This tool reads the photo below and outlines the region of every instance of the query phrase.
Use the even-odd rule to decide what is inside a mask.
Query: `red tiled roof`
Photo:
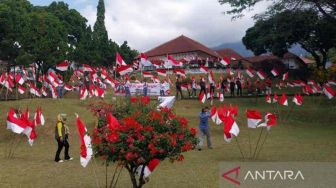
[[[249,57],[243,58],[246,60],[252,63],[255,63],[267,61],[277,61],[275,60],[281,61],[281,58],[277,57],[278,56],[267,54],[269,55],[262,55]],[[283,58],[286,59],[295,58],[299,58],[298,56],[290,52],[289,52],[285,54],[284,54]]]
[[[162,56],[162,55],[173,54],[201,51],[211,56],[216,57],[220,57],[216,52],[212,50],[200,43],[183,35],[182,35],[178,37],[165,43],[158,46],[146,52],[145,53],[147,57]]]
[[[223,48],[225,49],[220,49],[215,51],[223,58],[224,57],[231,57],[231,59],[238,60],[243,59],[243,56],[242,56],[238,53],[233,50],[234,49],[228,48]]]

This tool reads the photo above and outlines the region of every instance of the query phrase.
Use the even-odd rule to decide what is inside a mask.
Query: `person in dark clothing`
[[[198,146],[198,150],[201,150],[201,148],[203,145],[204,136],[208,137],[207,138],[207,145],[209,149],[213,149],[212,146],[210,133],[209,122],[208,123],[210,116],[210,112],[208,111],[208,107],[204,107],[200,113],[199,114],[200,121],[199,125],[200,133],[200,142]]]
[[[55,129],[55,138],[58,144],[58,148],[56,152],[55,158],[55,162],[61,163],[64,162],[64,161],[60,159],[60,154],[63,148],[64,147],[65,147],[64,156],[64,160],[72,160],[74,159],[69,156],[69,145],[68,140],[69,130],[68,125],[67,127],[65,123],[66,119],[66,115],[64,114],[59,114],[57,117],[57,121],[58,119]]]
[[[235,84],[234,79],[231,79],[230,82],[230,93],[231,97],[234,97],[235,96],[234,92],[235,88]]]
[[[182,89],[181,85],[182,87],[182,83],[180,78],[177,78],[175,85],[176,85],[176,101],[178,99],[178,95],[180,92],[181,98],[182,100],[183,98]]]
[[[237,96],[242,96],[242,85],[240,80],[239,77],[236,81],[237,89]]]
[[[191,97],[196,97],[196,93],[197,87],[195,78],[193,76],[191,84],[192,90]]]
[[[216,83],[212,82],[210,84],[210,93],[211,97],[213,97],[215,90],[215,84]]]
[[[200,89],[201,87],[199,95],[200,96],[202,92],[206,95],[205,96],[207,95],[206,88],[206,84],[203,78],[201,78],[200,81]]]

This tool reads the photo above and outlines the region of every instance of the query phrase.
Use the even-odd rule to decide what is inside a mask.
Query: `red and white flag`
[[[24,131],[27,126],[26,122],[24,121],[20,118],[18,118],[16,114],[14,109],[12,108],[10,108],[10,110],[7,115],[7,129],[8,129],[15,133],[20,134]]]
[[[224,56],[222,60],[220,62],[223,66],[227,66],[231,64],[231,61],[229,57]]]
[[[258,127],[267,127],[267,128],[269,131],[271,127],[276,125],[277,123],[277,119],[276,115],[268,112],[267,114],[266,112],[265,118],[265,122],[258,125]]]
[[[117,51],[116,56],[116,61],[117,65],[122,66],[127,66],[127,65],[119,53]]]
[[[56,69],[60,71],[67,71],[68,69],[69,64],[68,60],[64,60],[64,61],[56,65]]]
[[[200,93],[199,100],[200,102],[205,103],[206,99],[206,96],[204,92],[203,91]]]
[[[287,72],[283,74],[282,80],[284,81],[288,79],[288,74],[290,73]]]
[[[42,127],[45,123],[45,120],[43,115],[42,112],[42,108],[40,107],[39,106],[36,110],[35,114],[34,115],[35,125],[42,125]]]
[[[133,68],[131,66],[127,65],[123,66],[121,66],[117,68],[117,72],[122,76],[127,74],[133,72]]]
[[[99,87],[96,87],[95,92],[95,96],[97,97],[104,98],[105,90]]]
[[[22,76],[22,75],[18,73],[15,78],[15,81],[21,85],[23,85],[25,81]]]
[[[158,69],[156,70],[159,76],[167,77],[165,76],[167,76],[166,71],[167,70],[162,69]]]
[[[80,100],[85,100],[88,96],[89,95],[88,91],[84,85],[80,90]]]
[[[207,67],[201,65],[200,68],[200,72],[203,73],[207,74],[209,70],[208,69]]]
[[[86,72],[94,72],[94,69],[90,66],[86,64],[83,64],[83,71]]]
[[[152,72],[143,72],[143,77],[146,78],[152,78],[154,76],[150,73]]]
[[[236,136],[237,137],[240,131],[238,126],[233,117],[231,116],[229,116],[225,118],[224,123],[224,140],[228,142],[230,142],[233,136]]]
[[[293,101],[296,105],[301,106],[303,103],[303,97],[299,94],[295,94],[293,98]]]
[[[270,104],[272,103],[271,97],[269,93],[266,95],[266,102]]]
[[[173,66],[182,66],[182,63],[177,61],[170,55],[167,56],[168,64],[168,65]]]
[[[213,122],[216,123],[218,116],[217,110],[216,106],[213,106],[210,111],[210,116]]]
[[[285,93],[283,93],[279,101],[280,106],[281,105],[288,106],[288,102],[287,97]]]
[[[277,94],[275,92],[273,98],[273,103],[277,103],[278,102],[278,98],[279,98]]]
[[[264,80],[266,78],[266,74],[261,70],[258,70],[257,73],[258,77],[262,80]]]
[[[254,76],[254,70],[250,67],[249,66],[246,70],[246,74],[250,77],[253,78]]]
[[[35,85],[36,84],[32,84],[31,82],[30,86],[30,90],[29,88],[30,93],[38,97],[41,97],[41,93],[40,92]]]
[[[159,164],[160,162],[160,160],[155,158],[156,159],[152,159],[147,166],[144,167],[143,176],[145,178],[149,177],[150,175],[155,169]],[[142,169],[143,169],[143,165],[141,165],[137,168],[137,172],[136,172],[140,177],[141,173]]]
[[[42,87],[41,90],[41,94],[46,97],[47,95],[48,97],[48,94],[45,87]]]
[[[182,77],[186,77],[186,73],[185,70],[181,69],[174,69],[174,73],[177,75],[180,75]]]
[[[66,84],[64,85],[64,89],[68,91],[72,91],[73,89],[74,88],[70,85]]]
[[[115,88],[115,82],[112,78],[108,77],[105,79],[105,83],[109,84],[112,88]]]
[[[262,121],[262,117],[260,112],[255,110],[247,110],[246,112],[247,120],[248,128],[257,128],[258,124]]]
[[[272,75],[275,77],[276,77],[280,74],[279,73],[277,69],[273,68],[271,71]]]
[[[327,83],[330,87],[331,85],[336,86],[336,82],[332,80],[329,80]]]
[[[20,85],[18,87],[18,91],[20,94],[24,94],[25,92],[25,87],[24,87]]]
[[[324,85],[323,89],[323,93],[329,98],[327,99],[331,99],[336,96],[336,94],[334,90],[329,86],[328,85]]]
[[[89,135],[87,133],[87,129],[83,123],[80,119],[76,113],[76,122],[78,131],[80,138],[81,143],[80,150],[81,148],[80,155],[80,162],[83,167],[86,167],[91,158],[93,153],[91,143],[91,139]]]
[[[140,61],[143,66],[151,66],[152,64],[148,59],[146,55],[143,53],[141,53],[140,56]]]
[[[219,96],[219,101],[222,102],[224,101],[224,97],[223,93],[220,92],[218,98]]]

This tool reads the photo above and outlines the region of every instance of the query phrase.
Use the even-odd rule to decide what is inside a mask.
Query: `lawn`
[[[85,169],[79,164],[79,140],[74,120],[73,112],[78,112],[80,116],[90,131],[93,130],[95,119],[87,107],[90,100],[84,102],[74,98],[67,98],[62,100],[40,99],[0,102],[0,120],[2,127],[0,134],[0,187],[96,187],[97,182],[101,187],[105,187],[105,168],[99,160],[92,160]],[[336,101],[321,97],[305,97],[303,107],[294,106],[288,119],[286,119],[293,104],[290,99],[290,107],[279,107],[281,121],[269,133],[268,138],[257,160],[258,161],[336,161]],[[219,163],[227,161],[243,161],[234,139],[231,143],[226,143],[223,139],[222,126],[218,126],[211,123],[211,131],[214,150],[209,150],[205,148],[201,151],[192,151],[185,154],[185,160],[181,162],[170,163],[168,160],[161,163],[151,176],[145,187],[219,187]],[[37,106],[41,106],[46,120],[46,126],[37,128],[38,137],[33,146],[29,146],[26,137],[21,135],[15,135],[6,129],[6,114],[10,107],[20,108],[24,110],[28,105],[32,115]],[[245,155],[249,155],[249,133],[251,137],[253,150],[261,130],[248,130],[245,115],[245,109],[259,109],[262,113],[275,111],[273,105],[265,103],[264,98],[251,98],[226,98],[224,104],[233,104],[239,106],[239,113],[236,119],[241,131],[238,137],[239,142]],[[71,132],[70,141],[70,155],[76,159],[72,161],[59,164],[53,161],[56,148],[56,143],[54,139],[54,129],[57,113],[67,113]],[[175,102],[174,109],[178,115],[185,116],[189,121],[189,126],[198,127],[198,113],[203,105],[196,100],[188,99]],[[16,141],[20,141],[15,151],[14,158],[8,160],[4,157],[7,152],[10,141],[15,136]],[[117,187],[132,187],[126,170],[123,170]],[[108,169],[110,177],[114,167],[110,166]],[[104,100],[112,102],[110,95]],[[215,102],[217,106],[222,104]]]

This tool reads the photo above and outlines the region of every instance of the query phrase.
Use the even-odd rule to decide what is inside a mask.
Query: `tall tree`
[[[336,25],[331,23],[324,17],[319,17],[317,12],[313,10],[308,11],[286,11],[275,15],[269,18],[258,20],[255,25],[247,30],[246,34],[243,38],[243,42],[246,47],[251,50],[257,55],[269,52],[281,57],[285,54],[292,45],[298,43],[313,56],[318,67],[325,67],[327,60],[327,52],[335,46],[336,42]]]

